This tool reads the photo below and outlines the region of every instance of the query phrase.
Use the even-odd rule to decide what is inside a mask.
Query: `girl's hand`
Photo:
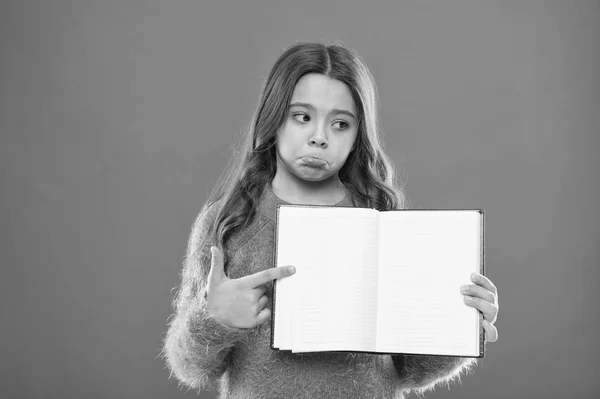
[[[224,265],[222,252],[216,247],[211,247],[212,258],[210,271],[208,276],[206,298],[208,309],[212,317],[228,327],[241,328],[252,328],[269,320],[271,313],[269,308],[265,307],[269,299],[265,295],[267,282],[294,274],[295,270],[289,267],[276,267],[236,279],[229,279],[224,272]]]
[[[493,283],[486,277],[477,273],[473,273],[470,278],[476,285],[465,285],[461,286],[461,293],[464,294],[464,300],[466,304],[479,310],[483,316],[480,315],[483,319],[482,323],[486,333],[486,342],[495,342],[498,338],[497,328],[493,325],[497,318],[498,310],[498,296],[497,289]]]

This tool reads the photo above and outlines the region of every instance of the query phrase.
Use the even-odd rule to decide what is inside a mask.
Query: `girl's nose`
[[[324,148],[328,145],[327,144],[326,140],[319,138],[313,138],[315,139],[311,139],[310,143],[315,146]]]
[[[314,146],[325,148],[327,145],[327,141],[326,136],[324,132],[321,128],[316,128],[315,132],[314,133],[310,139],[310,144]]]

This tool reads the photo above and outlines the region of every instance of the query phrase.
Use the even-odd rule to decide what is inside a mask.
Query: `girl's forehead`
[[[308,74],[299,79],[295,87],[290,103],[307,103],[318,109],[331,109],[335,108],[340,109],[346,109],[355,112],[355,106],[350,89],[346,84],[338,80],[319,74]]]

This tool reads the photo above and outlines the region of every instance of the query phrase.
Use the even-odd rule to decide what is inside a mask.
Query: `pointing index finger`
[[[295,268],[292,266],[281,266],[272,268],[250,275],[240,278],[241,282],[245,286],[249,288],[255,288],[276,279],[289,276],[295,273]]]

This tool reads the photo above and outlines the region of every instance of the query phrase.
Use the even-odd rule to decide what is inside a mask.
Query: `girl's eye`
[[[305,123],[309,121],[310,119],[310,118],[307,114],[301,113],[296,113],[292,115],[293,118],[299,122]],[[304,118],[308,118],[308,120],[304,120]],[[300,119],[301,117],[303,119]],[[299,116],[300,118],[298,118]]]
[[[295,113],[291,115],[295,120],[301,123],[306,123],[310,121],[310,116],[304,113]],[[348,128],[349,124],[343,120],[339,120],[334,122],[334,124],[340,124],[338,127],[339,130],[344,130]]]
[[[340,123],[342,125],[338,128],[341,130],[347,129],[349,126],[349,124],[347,122],[343,121],[335,121],[334,124]]]

